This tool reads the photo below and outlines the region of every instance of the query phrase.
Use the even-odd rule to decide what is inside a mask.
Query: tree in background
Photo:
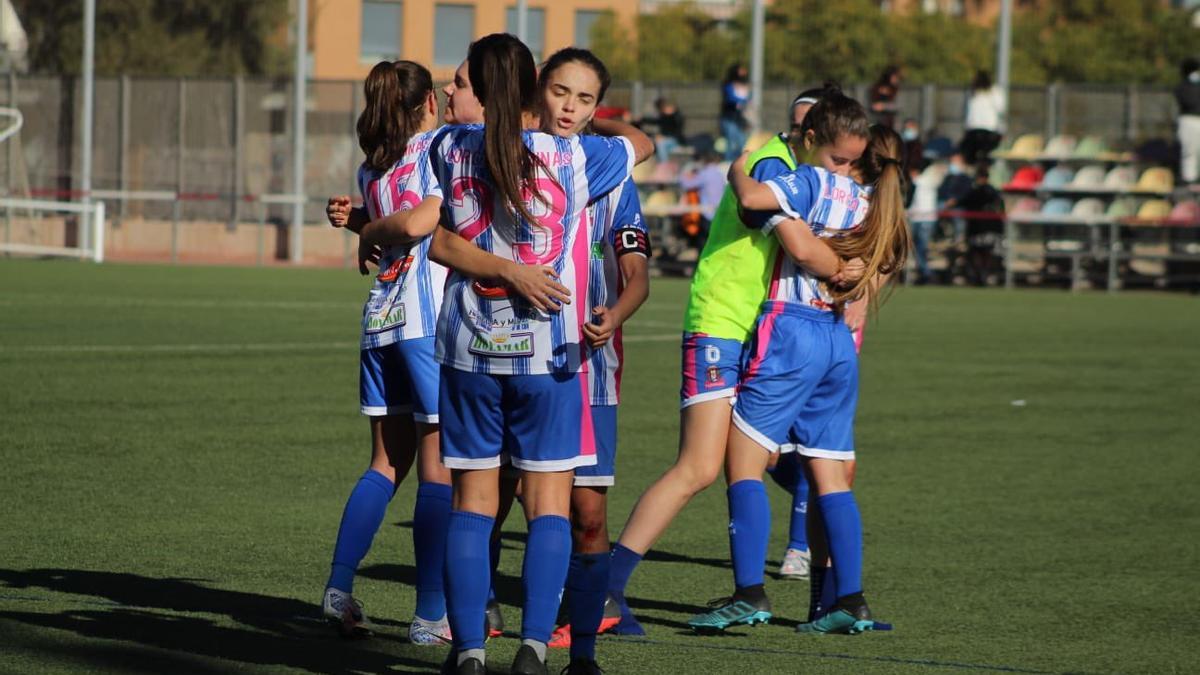
[[[106,0],[97,3],[95,68],[98,75],[210,76],[286,74],[290,68],[285,36],[289,18],[287,0]],[[14,0],[14,6],[28,34],[30,67],[35,72],[76,75],[81,71],[82,1]]]
[[[880,11],[877,0],[776,0],[768,6],[764,60],[767,80],[809,83],[831,78],[847,84],[871,82],[888,63],[903,64],[908,83],[968,83],[978,69],[995,71],[996,27],[981,26],[941,13],[894,14]],[[1012,64],[1012,83],[1034,85],[1055,82],[1173,84],[1177,77],[1175,64],[1196,52],[1200,36],[1187,11],[1147,0],[1052,0],[1015,13]],[[592,34],[594,50],[609,63],[618,79],[689,82],[719,80],[729,62],[748,60],[749,7],[728,22],[718,22],[689,2],[637,17],[636,33],[611,16],[597,23]]]

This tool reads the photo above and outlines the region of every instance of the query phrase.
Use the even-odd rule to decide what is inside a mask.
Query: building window
[[[364,61],[373,62],[398,59],[402,53],[401,37],[403,4],[395,0],[365,0],[362,4],[362,27],[360,49],[360,58]]]
[[[545,10],[538,8],[528,8],[527,13],[527,32],[523,40],[534,56],[535,60],[540,61],[544,58]],[[506,10],[506,31],[515,35],[518,31],[517,11],[515,7],[511,7]]]
[[[603,11],[577,10],[575,17],[575,46],[587,49],[591,49],[591,36],[593,25],[606,13]]]
[[[434,65],[451,66],[458,65],[465,58],[467,50],[474,37],[474,7],[469,5],[445,4],[440,3],[436,5],[434,27]]]

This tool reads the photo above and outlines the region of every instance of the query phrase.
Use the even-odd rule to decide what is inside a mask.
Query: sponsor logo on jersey
[[[413,262],[413,256],[411,255],[393,260],[386,270],[382,271],[377,277],[378,281],[388,283],[396,281],[401,276],[407,273]]]
[[[533,355],[533,336],[532,332],[512,333],[505,331],[495,331],[485,335],[473,334],[467,351],[477,355],[496,357],[521,357]]]
[[[398,303],[394,305],[381,307],[368,315],[365,332],[372,334],[389,330],[401,326],[405,325],[405,309],[403,303]]]
[[[604,249],[604,244],[601,242],[593,242],[591,246],[591,256],[593,260],[602,260],[605,258]]]

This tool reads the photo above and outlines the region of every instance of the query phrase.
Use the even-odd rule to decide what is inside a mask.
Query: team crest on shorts
[[[710,365],[706,371],[706,378],[709,383],[716,384],[723,382],[718,367],[714,365]]]

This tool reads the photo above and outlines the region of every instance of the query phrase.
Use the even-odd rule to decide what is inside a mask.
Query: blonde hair
[[[870,129],[868,145],[857,163],[864,184],[874,184],[867,212],[860,226],[847,235],[826,240],[832,249],[843,259],[859,258],[866,264],[862,277],[847,288],[829,287],[829,293],[840,308],[845,302],[861,297],[881,275],[891,275],[889,282],[895,279],[894,274],[903,267],[912,244],[904,203],[904,169],[901,158],[903,145],[900,136],[889,127],[874,124]],[[872,309],[882,303],[881,294],[875,293],[869,297]]]

